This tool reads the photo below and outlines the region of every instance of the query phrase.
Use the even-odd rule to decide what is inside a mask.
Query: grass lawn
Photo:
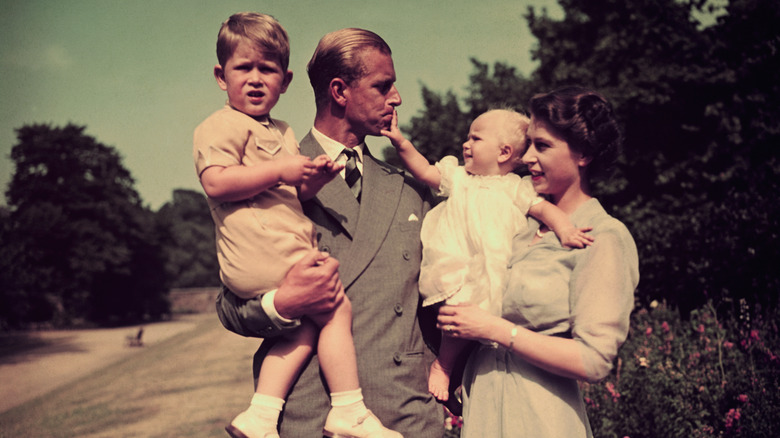
[[[154,345],[143,347],[141,351],[39,398],[18,406],[0,414],[0,437],[145,437],[225,437],[224,426],[247,405],[252,393],[251,360],[259,340],[246,339],[223,330],[215,316],[200,320],[193,330],[181,333]]]

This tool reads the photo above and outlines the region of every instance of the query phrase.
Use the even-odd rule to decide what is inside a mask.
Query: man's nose
[[[402,102],[402,100],[399,92],[395,85],[393,85],[393,86],[388,97],[388,101],[390,105],[395,106],[400,106]]]

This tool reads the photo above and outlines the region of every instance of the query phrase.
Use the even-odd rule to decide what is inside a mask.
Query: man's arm
[[[339,262],[325,253],[313,250],[292,267],[273,295],[273,307],[279,317],[289,320],[296,320],[305,315],[321,313],[332,311],[344,298],[344,292],[338,273]],[[224,287],[217,299],[216,305],[218,315],[225,328],[240,335],[248,337],[272,337],[281,335],[297,326],[297,322],[284,323],[272,317],[264,308],[264,304],[268,306],[268,302],[263,303],[263,296],[247,300],[241,299]]]

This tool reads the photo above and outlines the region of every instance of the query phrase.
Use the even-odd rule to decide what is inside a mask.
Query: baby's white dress
[[[442,176],[438,195],[448,198],[427,213],[422,224],[421,235],[423,254],[419,284],[424,306],[429,306],[446,300],[450,304],[468,303],[475,304],[495,315],[501,315],[501,299],[508,273],[507,267],[511,253],[512,238],[527,225],[526,216],[530,207],[543,199],[535,192],[529,179],[513,174],[489,176],[470,175],[459,165],[456,156],[447,156],[435,164]]]

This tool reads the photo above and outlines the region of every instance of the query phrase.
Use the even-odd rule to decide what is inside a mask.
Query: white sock
[[[272,422],[275,426],[278,421],[285,400],[268,395],[260,394],[255,394],[252,399],[248,411],[262,420]]]
[[[332,393],[330,393],[332,409],[338,411],[343,415],[348,415],[358,417],[363,415],[368,411],[363,401],[362,390],[359,388],[354,390]]]

